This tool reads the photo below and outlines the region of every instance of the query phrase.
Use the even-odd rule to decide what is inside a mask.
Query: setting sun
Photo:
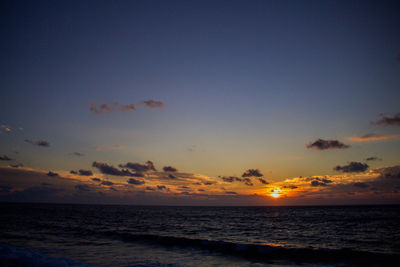
[[[279,198],[281,195],[281,190],[277,189],[273,189],[275,190],[271,190],[270,196],[274,198]]]

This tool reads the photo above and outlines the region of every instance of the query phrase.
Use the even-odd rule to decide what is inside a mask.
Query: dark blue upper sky
[[[116,164],[127,159],[143,162],[149,159],[166,164],[179,165],[183,170],[212,175],[228,174],[236,175],[246,168],[255,167],[271,172],[271,178],[278,180],[300,174],[331,173],[334,165],[375,155],[386,159],[376,165],[398,164],[399,154],[399,141],[354,143],[347,151],[317,152],[304,148],[307,143],[318,138],[347,141],[350,137],[368,135],[397,135],[398,128],[372,125],[371,121],[379,119],[378,114],[386,112],[390,116],[400,111],[400,61],[396,58],[400,51],[400,1],[1,1],[0,6],[0,77],[1,95],[0,102],[1,124],[24,129],[18,133],[0,136],[1,152],[12,155],[16,150],[27,166],[38,168],[70,169],[76,166],[86,166],[96,159]],[[89,102],[127,105],[133,103],[137,106],[137,111],[94,114],[89,110]],[[51,148],[40,153],[23,139],[45,139],[51,143]],[[162,109],[147,109],[137,103],[151,99],[165,103]],[[73,151],[82,151],[88,158],[74,160],[64,156]],[[105,152],[92,150],[100,146],[121,148]]]

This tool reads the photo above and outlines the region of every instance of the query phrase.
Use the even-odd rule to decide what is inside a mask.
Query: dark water
[[[356,206],[334,207],[153,207],[85,205],[31,204],[4,204],[0,205],[1,212],[0,223],[0,256],[7,258],[31,255],[26,261],[37,260],[44,261],[46,256],[60,257],[91,265],[112,266],[246,266],[314,264],[319,265],[397,265],[400,261],[400,206]]]

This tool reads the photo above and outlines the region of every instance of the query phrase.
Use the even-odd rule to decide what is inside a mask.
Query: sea
[[[0,203],[0,266],[300,266],[400,266],[400,206],[329,206],[263,207],[207,207],[103,205]]]

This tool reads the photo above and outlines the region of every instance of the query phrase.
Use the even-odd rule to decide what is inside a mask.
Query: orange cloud
[[[355,136],[347,138],[349,141],[358,142],[362,142],[379,141],[392,140],[396,139],[400,139],[400,134],[383,135],[369,134],[365,134],[367,135],[359,136]]]

